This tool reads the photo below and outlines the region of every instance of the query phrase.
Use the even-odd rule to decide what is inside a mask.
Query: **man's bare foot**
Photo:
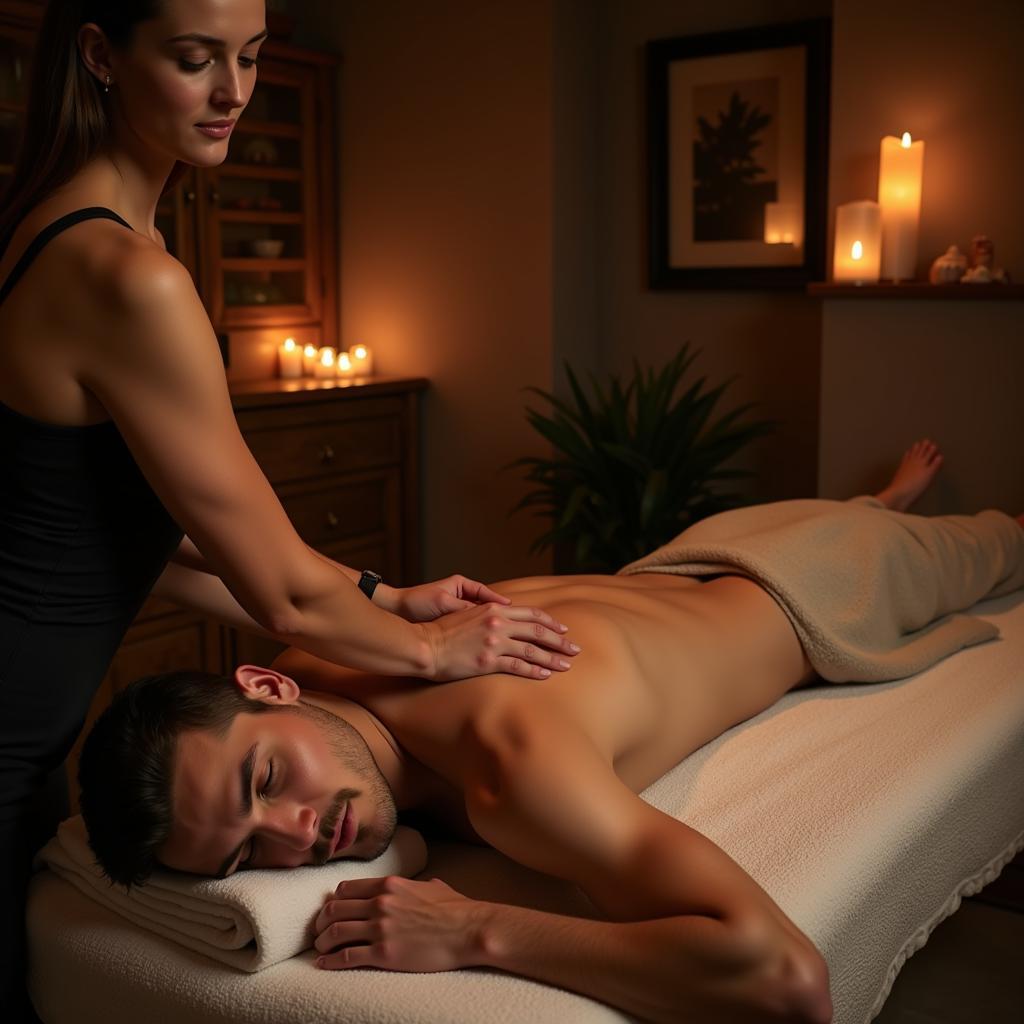
[[[876,496],[889,508],[898,511],[906,511],[925,491],[942,465],[943,457],[936,445],[929,440],[922,440],[917,442],[906,452],[889,485]]]

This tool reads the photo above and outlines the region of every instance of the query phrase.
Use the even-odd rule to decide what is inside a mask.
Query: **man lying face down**
[[[399,814],[413,813],[455,837],[486,842],[520,863],[580,885],[607,920],[588,920],[466,899],[441,882],[388,878],[344,882],[315,921],[319,967],[436,971],[478,965],[495,967],[584,993],[644,1019],[831,1021],[828,967],[811,942],[739,866],[706,837],[641,800],[638,793],[696,749],[818,676],[843,681],[804,652],[829,623],[798,633],[799,618],[753,579],[721,572],[699,578],[651,570],[646,559],[637,575],[530,578],[499,585],[518,604],[540,604],[569,625],[583,648],[573,670],[534,684],[503,674],[440,685],[353,672],[292,649],[268,669],[243,665],[231,679],[186,672],[142,680],[119,695],[86,740],[80,763],[83,813],[97,859],[114,882],[141,883],[155,865],[217,877],[250,867],[294,867],[340,857],[373,858],[387,846]],[[790,502],[716,516],[689,530],[729,532],[761,511],[797,554],[807,538],[820,538],[809,559],[812,578],[866,585],[865,615],[893,606],[899,657],[908,649],[905,634],[985,596],[1024,585],[1024,523],[998,513],[928,519],[902,513],[939,468],[935,446],[922,443],[912,448],[889,488],[866,503]],[[898,566],[886,578],[868,547],[906,544],[915,588],[898,587],[907,574]],[[926,609],[912,624],[895,591],[913,606],[921,589]],[[933,659],[991,634],[957,638]],[[936,565],[931,579],[921,552],[934,549]],[[863,547],[844,555],[843,530]],[[942,633],[942,626],[923,631],[926,644]],[[853,618],[845,605],[834,616],[839,624]],[[941,602],[928,589],[939,580]]]

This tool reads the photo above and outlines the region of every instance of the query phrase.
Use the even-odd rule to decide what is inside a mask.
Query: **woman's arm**
[[[265,631],[329,660],[372,671],[449,679],[500,669],[536,677],[546,662],[555,668],[569,650],[550,616],[538,610],[487,605],[445,616],[435,622],[410,623],[371,604],[343,572],[316,555],[301,541],[238,430],[213,330],[185,268],[159,250],[135,246],[119,266],[89,336],[79,380],[106,407],[155,492],[244,611]]]

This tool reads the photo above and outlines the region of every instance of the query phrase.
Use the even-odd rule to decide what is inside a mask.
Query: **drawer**
[[[399,523],[399,475],[397,469],[386,473],[365,475],[357,479],[336,480],[334,486],[312,490],[291,490],[280,495],[281,503],[301,538],[313,547],[320,547],[363,535],[381,533],[397,534]]]
[[[400,464],[401,459],[402,421],[396,415],[381,418],[332,420],[284,428],[252,430],[245,433],[245,440],[271,484]]]

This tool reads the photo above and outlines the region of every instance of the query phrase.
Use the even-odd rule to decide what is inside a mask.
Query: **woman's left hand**
[[[419,881],[396,876],[341,882],[333,895],[327,899],[315,922],[317,966],[326,969],[366,967],[408,972],[433,972],[453,970],[474,963],[473,951],[476,935],[474,907],[478,905],[439,880]]]
[[[460,575],[453,575],[445,579],[409,588],[388,588],[391,592],[382,606],[411,622],[429,622],[447,614],[490,602],[505,605],[510,603],[509,599],[498,594],[485,585]]]

